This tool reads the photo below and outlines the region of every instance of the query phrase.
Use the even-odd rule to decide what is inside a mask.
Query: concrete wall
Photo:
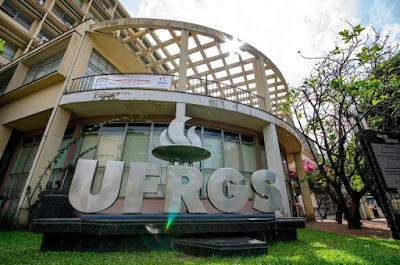
[[[53,108],[57,102],[58,97],[62,83],[59,83],[44,89],[28,95],[17,100],[11,102],[1,107],[0,108],[0,124],[6,124],[16,120],[24,118],[43,111],[48,110]]]
[[[105,36],[94,33],[87,34],[87,36],[79,52],[79,55],[71,76],[72,79],[75,78],[83,77],[91,55],[93,49],[97,50],[98,52],[123,73],[134,73],[132,72],[145,73],[149,71],[140,63],[136,57],[126,49],[118,48],[118,52],[115,52],[116,47],[120,46],[121,44],[115,37],[109,36]]]

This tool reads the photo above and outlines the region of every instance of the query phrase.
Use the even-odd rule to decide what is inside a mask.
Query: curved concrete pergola
[[[138,18],[128,18],[105,21],[91,25],[91,30],[95,32],[112,35],[119,39],[139,60],[150,72],[168,74],[179,74],[179,82],[181,87],[185,86],[194,91],[202,87],[190,84],[190,77],[195,77],[230,85],[258,94],[266,100],[267,111],[283,117],[278,110],[278,106],[286,100],[287,84],[281,72],[269,58],[252,46],[246,43],[240,42],[240,52],[232,55],[229,46],[234,37],[223,32],[196,24],[169,20]],[[225,93],[232,97],[235,101],[245,103],[227,88]]]

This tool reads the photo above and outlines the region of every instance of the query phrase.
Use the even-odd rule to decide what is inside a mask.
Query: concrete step
[[[185,254],[197,256],[219,256],[223,257],[227,256],[252,255],[267,255],[267,243],[250,237],[225,237],[223,238],[191,238],[177,239],[173,240],[173,249],[184,252]]]

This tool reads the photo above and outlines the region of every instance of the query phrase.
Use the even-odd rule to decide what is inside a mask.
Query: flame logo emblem
[[[201,149],[201,140],[195,132],[196,126],[190,127],[187,133],[187,137],[185,136],[184,131],[185,122],[192,118],[185,116],[183,117],[175,118],[170,124],[168,128],[161,133],[160,138],[160,143],[162,146],[181,145],[200,147]]]

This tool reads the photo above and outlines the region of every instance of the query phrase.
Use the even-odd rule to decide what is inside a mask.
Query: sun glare
[[[243,44],[237,37],[234,37],[234,38],[226,43],[228,51],[229,51],[230,55],[231,56],[236,54],[240,54],[242,51],[240,49]]]

